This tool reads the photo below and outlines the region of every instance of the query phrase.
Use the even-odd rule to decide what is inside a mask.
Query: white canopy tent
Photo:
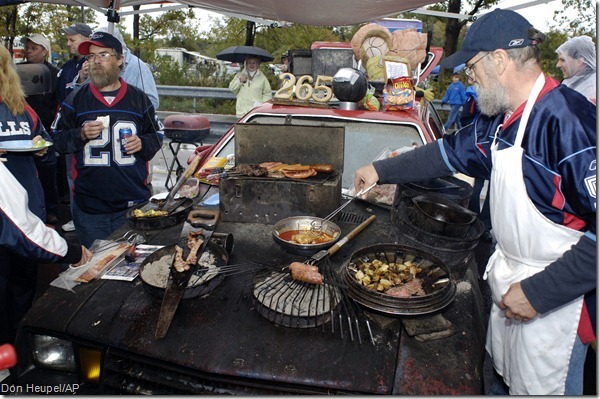
[[[35,1],[39,2],[90,7],[104,14],[112,15],[122,12],[124,8],[140,5],[146,6],[154,4],[162,4],[161,10],[166,10],[172,7],[197,7],[210,11],[227,15],[233,15],[241,18],[248,17],[272,21],[292,22],[309,25],[324,26],[338,26],[358,24],[385,17],[394,16],[401,12],[408,11],[439,2],[435,0],[373,0],[369,1],[359,0],[304,0],[300,2],[294,0],[175,0],[167,2],[156,0],[46,0]],[[28,0],[0,0],[0,6],[32,2]]]

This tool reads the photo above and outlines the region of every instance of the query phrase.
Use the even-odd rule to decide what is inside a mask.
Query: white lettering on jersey
[[[31,129],[28,121],[21,121],[18,127],[16,121],[6,121],[4,122],[0,122],[0,136],[26,135],[31,135]]]
[[[586,187],[591,198],[596,198],[597,183],[596,182],[597,180],[595,174],[594,176],[590,176],[588,177],[584,180],[585,184]]]
[[[137,135],[137,128],[134,123],[127,121],[119,121],[108,128],[104,128],[99,136],[95,139],[88,142],[84,148],[84,166],[110,166],[111,160],[120,166],[134,165],[136,161],[135,156],[126,154],[121,151],[121,147],[119,139],[119,129],[127,127],[132,130],[133,135]],[[101,150],[110,142],[111,146],[111,151]]]
[[[597,161],[595,160],[593,160],[590,165],[589,170],[591,171],[595,171],[597,166]]]

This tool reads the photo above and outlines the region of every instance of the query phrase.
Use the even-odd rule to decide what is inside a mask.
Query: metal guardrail
[[[159,96],[169,96],[193,98],[193,102],[194,112],[196,112],[196,102],[198,98],[228,99],[235,100],[237,96],[227,88],[201,87],[179,86],[158,85],[157,88]],[[450,111],[450,106],[446,104],[442,105],[440,100],[434,99],[432,103],[437,111]]]

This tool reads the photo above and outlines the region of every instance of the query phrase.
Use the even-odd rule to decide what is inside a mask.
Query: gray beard
[[[104,68],[100,67],[94,67],[90,72],[90,80],[93,85],[99,89],[101,89],[115,83],[119,78],[121,70],[119,68],[109,67]]]
[[[509,101],[508,94],[505,88],[502,87],[496,77],[489,74],[487,75],[490,76],[488,88],[483,88],[476,84],[475,86],[478,96],[478,105],[482,114],[489,116],[494,116],[502,113],[510,109],[509,106]]]

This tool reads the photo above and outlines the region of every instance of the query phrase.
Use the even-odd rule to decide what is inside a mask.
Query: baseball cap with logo
[[[62,32],[66,34],[72,35],[79,34],[83,36],[88,37],[92,34],[92,29],[87,24],[83,23],[76,23],[68,27],[61,29]]]
[[[78,53],[82,55],[89,55],[89,46],[94,45],[105,48],[111,48],[115,49],[118,54],[123,54],[122,46],[121,42],[113,36],[108,33],[104,32],[95,32],[90,36],[89,40],[80,43],[78,47]]]
[[[538,44],[538,42],[530,37],[530,30],[533,26],[524,17],[514,11],[508,10],[496,9],[491,12],[484,15],[475,20],[468,30],[460,50],[441,61],[441,65],[445,68],[451,68],[467,62],[481,51],[493,51],[497,49],[507,49],[518,48]]]
[[[40,34],[36,33],[26,37],[21,38],[21,44],[26,45],[28,40],[38,45],[39,45],[43,46],[47,51],[49,55],[51,52],[51,46],[50,42],[47,38]]]

